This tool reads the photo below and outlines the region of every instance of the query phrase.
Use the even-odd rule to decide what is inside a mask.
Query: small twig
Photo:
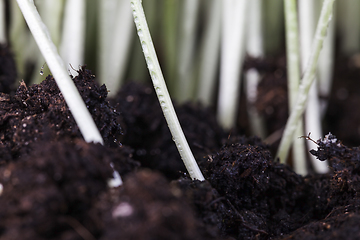
[[[311,138],[310,137],[311,132],[309,132],[307,136],[302,136],[298,138],[304,138],[304,139],[312,141],[314,143],[319,146],[319,145],[316,141]]]

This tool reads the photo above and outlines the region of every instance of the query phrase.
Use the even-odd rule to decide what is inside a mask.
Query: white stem
[[[182,15],[182,19],[180,27],[180,33],[178,53],[179,58],[178,63],[178,70],[177,92],[176,90],[177,95],[176,98],[180,103],[191,100],[194,95],[194,90],[195,86],[193,76],[193,62],[195,49],[196,35],[196,30],[198,15],[199,4],[199,0],[185,0],[183,4]]]
[[[285,0],[284,5],[286,29],[286,43],[287,65],[288,88],[289,104],[289,110],[291,111],[295,105],[299,86],[300,78],[300,66],[299,47],[298,26],[296,0]]]
[[[262,4],[262,0],[252,0],[249,4],[249,8],[248,21],[247,25],[252,27],[247,27],[246,42],[246,50],[248,54],[252,57],[257,58],[261,58],[264,56],[263,37],[263,33]],[[255,107],[255,103],[257,99],[257,88],[261,78],[259,72],[255,69],[249,69],[245,74],[245,86],[247,101],[247,105],[249,118],[249,122],[251,129],[251,133],[263,139],[265,138],[265,127],[263,118],[260,115]]]
[[[285,127],[284,133],[282,138],[280,144],[277,155],[280,159],[280,161],[284,161],[286,159],[293,137],[295,131],[299,120],[304,111],[306,104],[308,93],[313,82],[315,77],[317,62],[321,49],[327,30],[332,14],[334,0],[324,0],[323,6],[316,30],[315,37],[313,41],[311,54],[306,69],[305,73],[300,85],[295,107],[292,111]]]
[[[103,143],[103,140],[94,122],[81,97],[74,83],[70,78],[58,53],[55,46],[51,40],[48,30],[42,21],[36,9],[32,0],[17,0],[17,1],[32,34],[52,73],[56,81],[58,86],[64,97],[84,138],[88,142],[98,142]]]
[[[141,4],[141,0],[131,0],[131,7],[133,11],[134,22],[135,22],[139,38],[147,64],[151,78],[163,112],[174,141],[184,163],[192,179],[205,180],[196,162],[184,135],[177,117],[169,95],[161,69],[158,60],[147,23],[143,9]]]
[[[301,57],[301,61],[302,71],[304,71],[307,62],[310,56],[311,46],[312,39],[314,34],[316,21],[315,20],[315,12],[316,6],[314,0],[299,0],[299,19],[300,31]],[[308,97],[308,101],[307,106],[305,112],[305,130],[307,133],[311,133],[311,137],[315,139],[319,139],[323,137],[322,130],[321,119],[320,104],[318,96],[317,85],[316,78],[310,89]],[[325,173],[328,171],[328,167],[327,162],[323,161],[318,161],[314,156],[309,154],[309,156],[316,172],[321,173]],[[316,144],[310,141],[307,141],[308,149],[316,148]]]
[[[133,27],[131,11],[128,7],[131,0],[124,0],[120,1],[114,0],[102,0],[100,3],[100,34],[99,63],[100,69],[100,80],[104,83],[110,91],[108,96],[114,96],[117,92],[123,81],[124,74],[125,74],[130,46],[133,34]]]
[[[219,95],[217,111],[217,117],[220,124],[224,129],[229,129],[235,126],[240,88],[242,63],[243,63],[245,52],[245,36],[247,9],[248,0],[223,0],[223,30],[221,50],[220,76]]]
[[[78,91],[74,83],[69,76],[61,58],[57,52],[56,48],[45,25],[42,21],[40,16],[32,0],[17,0],[19,6],[34,38],[49,67],[62,94],[86,142],[91,142],[103,144],[103,140],[98,129],[97,128]],[[111,187],[116,187],[122,184],[122,180],[118,172],[114,168],[112,164],[111,165],[113,172],[113,179],[108,180],[108,185]]]
[[[210,12],[206,21],[207,23],[205,33],[203,39],[201,54],[201,58],[200,67],[198,92],[197,94],[198,98],[204,105],[209,106],[213,103],[217,76],[216,75],[218,66],[219,58],[220,43],[221,19],[221,1],[215,0],[211,0]]]
[[[253,0],[249,3],[248,12],[248,16],[247,25],[251,27],[247,27],[246,42],[246,50],[248,54],[252,57],[256,58],[260,58],[264,56],[264,46],[263,39],[264,41],[263,32],[263,27],[262,4],[262,0]]]
[[[85,0],[67,0],[65,5],[63,26],[61,43],[60,50],[60,54],[66,65],[71,64],[76,70],[80,66],[84,64],[85,32],[85,17],[86,19],[85,12],[86,4]],[[75,76],[79,74],[75,70],[68,66],[68,70],[70,71],[71,75]]]
[[[300,65],[298,28],[297,11],[296,0],[285,0],[284,3],[285,18],[286,34],[286,44],[287,66],[288,100],[289,98],[289,112],[291,112],[294,108],[299,87],[300,81]],[[297,138],[304,135],[303,124],[303,120],[299,119],[293,139],[293,154],[294,170],[299,174],[303,175],[307,174],[306,160],[306,156],[305,149],[306,151],[305,143],[304,139]],[[285,163],[287,159],[283,158],[280,162]]]
[[[335,13],[333,16],[334,20],[330,22],[328,30],[327,36],[324,41],[324,45],[319,57],[318,73],[319,87],[319,95],[324,99],[320,99],[320,105],[321,117],[323,118],[327,109],[328,101],[330,94],[332,85],[333,75],[334,62],[335,58],[335,24],[337,17]],[[335,8],[338,5],[334,5]],[[336,11],[333,12],[336,13]]]

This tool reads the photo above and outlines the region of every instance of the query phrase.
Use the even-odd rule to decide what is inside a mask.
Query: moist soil
[[[73,80],[104,139],[104,145],[85,142],[53,78],[49,75],[41,84],[29,86],[23,81],[15,91],[12,81],[0,93],[0,183],[4,186],[0,199],[0,239],[57,239],[61,240],[94,239],[291,239],[358,239],[360,235],[360,149],[356,147],[347,147],[346,144],[360,144],[359,137],[348,129],[342,131],[341,126],[353,127],[357,131],[357,120],[352,118],[356,111],[346,112],[348,101],[358,104],[354,77],[359,75],[359,69],[354,63],[354,58],[339,61],[339,68],[335,70],[334,93],[330,99],[325,124],[333,132],[317,142],[317,148],[310,152],[320,160],[329,162],[329,174],[301,176],[295,173],[289,166],[281,164],[273,158],[277,140],[268,145],[256,137],[246,137],[241,134],[245,126],[240,126],[229,133],[221,129],[217,124],[213,110],[194,103],[179,105],[175,103],[175,108],[191,148],[207,181],[193,181],[188,177],[173,142],[152,87],[132,82],[124,85],[114,99],[107,98],[107,87],[98,85],[95,77],[85,66],[78,70],[78,75]],[[256,67],[263,75],[257,107],[264,117],[269,132],[281,131],[287,119],[285,58],[281,56],[276,58],[261,60],[248,59],[246,67]],[[110,188],[107,182],[113,177],[114,169],[119,172],[123,180],[123,186]],[[0,79],[15,79],[16,72],[0,70]],[[335,107],[340,107],[342,116],[334,117]],[[351,132],[350,136],[344,134],[347,130]]]

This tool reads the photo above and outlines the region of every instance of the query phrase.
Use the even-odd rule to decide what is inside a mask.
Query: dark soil
[[[3,93],[10,93],[14,91],[16,89],[15,84],[16,78],[17,76],[16,65],[10,50],[7,45],[1,44],[0,45],[0,92]]]
[[[197,104],[175,105],[180,121],[190,145],[207,181],[193,181],[188,178],[168,130],[152,87],[131,83],[125,85],[115,99],[107,100],[107,87],[98,85],[90,71],[83,67],[74,80],[105,141],[103,145],[84,142],[77,126],[53,78],[49,76],[39,85],[27,86],[22,82],[14,94],[2,93],[0,99],[0,181],[4,189],[0,199],[0,239],[58,239],[64,240],[87,239],[294,239],[358,239],[359,235],[360,149],[347,147],[330,134],[323,140],[317,141],[318,147],[311,152],[321,160],[329,160],[331,172],[325,175],[298,176],[290,167],[279,163],[273,159],[270,147],[257,138],[241,136],[234,131],[230,134],[223,131],[217,124],[212,110]],[[278,58],[252,63],[266,73],[260,89],[259,108],[267,120],[269,132],[281,129],[286,121],[287,109],[284,58]],[[122,176],[124,184],[117,188],[108,188],[108,180],[112,178],[113,172],[110,162]]]
[[[125,145],[131,146],[134,150],[134,159],[138,160],[143,167],[147,167],[161,171],[168,179],[176,179],[180,177],[182,173],[186,172],[185,167],[181,159],[174,143],[152,86],[144,86],[132,82],[123,86],[116,97],[110,101],[116,106],[116,110],[120,113],[119,121],[124,130],[124,134],[121,142]],[[188,103],[180,106],[175,103],[175,108],[185,135],[196,159],[201,163],[205,161],[208,154],[211,154],[221,147],[223,138],[226,137],[225,133],[219,126],[216,121],[214,113],[209,109],[202,107],[198,104],[192,104]]]

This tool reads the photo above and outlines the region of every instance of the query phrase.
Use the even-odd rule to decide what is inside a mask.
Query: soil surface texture
[[[281,164],[273,158],[272,147],[256,137],[241,136],[236,129],[230,133],[223,131],[217,124],[213,110],[197,104],[174,105],[182,127],[206,180],[202,182],[189,179],[173,142],[152,87],[132,82],[124,85],[114,99],[108,99],[106,86],[97,84],[96,77],[83,66],[73,79],[104,139],[104,145],[85,142],[53,78],[49,75],[41,84],[28,86],[23,81],[16,91],[5,91],[0,94],[0,182],[3,189],[0,198],[0,239],[54,239],[58,240],[131,239],[137,240],[194,239],[260,239],[359,239],[360,235],[360,148],[348,147],[334,135],[328,134],[321,140],[315,140],[318,147],[310,152],[321,161],[329,161],[329,173],[321,175],[312,174],[304,177],[297,174],[288,166]],[[275,132],[282,129],[287,117],[285,60],[281,57],[267,60],[248,60],[248,67],[255,67],[264,72],[264,77],[259,89],[258,109],[266,118],[269,132]],[[109,187],[108,182],[113,178],[114,170],[119,172],[123,180],[123,185],[116,188]],[[331,114],[331,99],[327,117]],[[339,125],[342,120],[338,120],[333,126]],[[357,141],[349,139],[344,136],[347,142]],[[350,89],[347,98],[352,96]]]

